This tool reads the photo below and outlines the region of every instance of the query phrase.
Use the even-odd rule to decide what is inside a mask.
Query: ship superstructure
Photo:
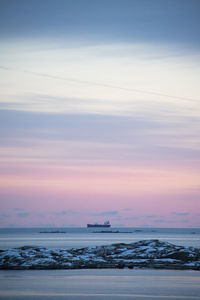
[[[107,221],[102,224],[95,223],[93,224],[87,224],[87,227],[100,227],[107,228],[111,227],[111,225],[109,221]]]

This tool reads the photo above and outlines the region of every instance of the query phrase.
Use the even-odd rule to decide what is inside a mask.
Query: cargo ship
[[[112,227],[111,226],[111,225],[109,221],[107,221],[102,224],[94,223],[96,224],[87,224],[87,227],[98,227],[103,228],[101,227],[106,228]]]

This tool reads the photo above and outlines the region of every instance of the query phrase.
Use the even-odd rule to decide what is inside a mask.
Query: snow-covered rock
[[[0,269],[71,269],[94,268],[122,268],[126,267],[131,268],[152,268],[175,269],[191,269],[200,270],[200,249],[189,247],[178,246],[157,240],[146,240],[128,244],[121,243],[109,245],[76,249],[64,250],[66,249],[48,249],[41,247],[27,246],[6,250],[0,250]]]

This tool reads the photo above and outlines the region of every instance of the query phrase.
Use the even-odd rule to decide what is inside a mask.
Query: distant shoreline
[[[40,231],[41,234],[53,234],[62,233],[66,233],[66,231]]]
[[[123,233],[121,234],[126,233],[134,233],[132,232],[128,231],[130,232],[120,231],[115,231],[107,230],[109,231],[104,230],[106,231],[95,231],[92,233],[109,233],[107,234],[112,233],[117,233],[115,234],[121,233],[119,234]]]

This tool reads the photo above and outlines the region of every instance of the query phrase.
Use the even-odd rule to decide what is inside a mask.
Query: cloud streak
[[[187,212],[172,212],[173,215],[178,216],[182,216],[180,217],[184,216],[187,216],[191,213]]]
[[[20,212],[22,213],[17,213],[16,215],[17,217],[22,218],[29,217],[30,215],[30,213],[26,212]]]
[[[191,98],[180,96],[171,95],[154,91],[150,91],[134,88],[127,88],[120,86],[103,83],[92,81],[79,80],[79,79],[63,77],[55,76],[51,74],[48,74],[36,72],[25,70],[20,69],[16,69],[9,67],[4,66],[0,66],[0,69],[7,71],[12,71],[42,77],[46,78],[59,80],[81,84],[85,84],[91,86],[95,86],[113,89],[118,89],[124,91],[131,92],[135,92],[148,95],[159,96],[166,97],[172,99],[183,100],[192,102],[197,103],[199,103],[199,100]]]
[[[80,214],[76,211],[63,210],[61,211],[53,213],[57,216],[68,216],[78,214]]]
[[[111,216],[109,217],[114,216],[118,216],[120,214],[119,211],[113,210],[111,211],[105,211],[97,213],[92,213],[92,216],[109,216],[107,217]]]

